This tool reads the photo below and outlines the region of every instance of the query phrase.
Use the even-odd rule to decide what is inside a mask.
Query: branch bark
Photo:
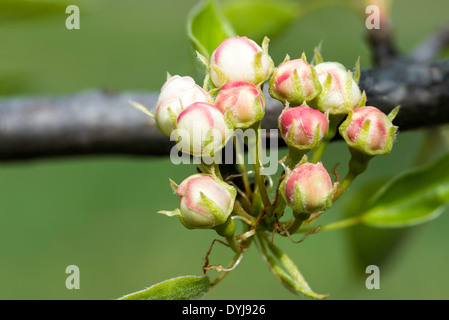
[[[132,106],[129,101],[136,101],[154,110],[159,93],[140,93],[130,92],[116,93],[97,91],[91,91],[72,95],[52,98],[38,97],[23,97],[0,99],[0,161],[12,161],[61,156],[98,155],[121,155],[168,156],[174,144],[170,138],[160,133],[155,126],[155,121]],[[401,109],[395,121],[401,131],[433,126],[449,122],[449,60],[434,62],[417,63],[406,60],[397,60],[394,64],[384,67],[362,70],[359,87],[367,92],[367,105],[376,106],[386,113],[390,112],[396,105],[401,105]],[[281,103],[273,99],[266,92],[266,114],[262,124],[264,129],[276,129],[278,117],[283,108]]]

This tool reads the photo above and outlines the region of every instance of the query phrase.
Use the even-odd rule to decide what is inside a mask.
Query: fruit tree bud
[[[278,120],[279,129],[282,137],[288,146],[291,147],[302,150],[310,150],[316,148],[321,142],[327,131],[328,125],[328,121],[325,115],[318,110],[313,109],[305,105],[297,107],[287,108],[283,111]]]
[[[268,38],[264,38],[263,49],[256,43],[246,37],[233,37],[224,40],[212,54],[210,64],[210,73],[212,81],[216,87],[221,87],[226,83],[233,80],[238,80],[250,82],[254,84],[258,84],[267,81],[272,73],[274,68],[274,64],[271,58],[268,54]]]
[[[295,106],[301,105],[304,101],[309,101],[315,98],[321,91],[321,85],[316,73],[314,67],[309,64],[305,61],[305,55],[303,59],[288,60],[288,58],[274,70],[273,76],[271,77],[269,87],[269,92],[272,97],[285,103],[288,102],[290,105]]]
[[[230,81],[222,87],[215,100],[215,105],[228,117],[235,128],[247,128],[259,121],[261,121],[264,115],[264,109],[265,101],[262,93],[257,86],[252,83],[243,81]]]
[[[204,156],[208,157],[213,155],[218,151],[222,149],[232,133],[232,131],[226,122],[223,114],[216,106],[209,103],[197,102],[192,104],[183,110],[178,117],[176,129],[174,132],[174,136],[177,141],[177,145],[180,151],[199,157]]]
[[[304,163],[296,166],[284,179],[280,187],[280,192],[287,204],[297,213],[303,213],[310,214],[315,212],[327,210],[332,205],[332,198],[333,186],[330,176],[321,163],[314,164],[312,163]]]
[[[194,80],[188,76],[182,77],[177,75],[169,78],[165,83],[162,88],[157,102],[155,116],[157,128],[163,133],[170,136],[172,131],[175,130],[177,118],[183,109],[195,102],[210,102],[211,99],[208,93],[203,90],[202,88],[195,84]]]
[[[372,156],[382,154],[387,154],[391,152],[397,129],[397,127],[392,124],[393,113],[388,116],[378,109],[370,106],[364,106],[356,109],[352,111],[344,122],[340,125],[339,132],[349,146],[365,154]]]
[[[235,198],[237,193],[235,188],[221,180],[211,175],[203,174],[195,174],[185,179],[179,186],[175,186],[176,193],[180,198],[180,208],[172,212],[161,211],[161,213],[171,216],[177,215],[182,223],[189,229],[209,229],[224,224],[227,220],[233,210]]]
[[[318,109],[323,112],[329,111],[330,114],[347,114],[351,110],[358,106],[362,96],[359,88],[351,72],[346,70],[344,66],[336,62],[324,62],[314,66],[323,89],[314,101],[314,106]]]

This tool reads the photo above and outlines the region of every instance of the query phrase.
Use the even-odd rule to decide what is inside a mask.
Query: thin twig
[[[410,56],[416,62],[426,62],[431,61],[437,58],[440,53],[449,46],[449,23],[446,23],[442,28],[437,31],[433,33],[427,38],[420,43],[412,52]]]

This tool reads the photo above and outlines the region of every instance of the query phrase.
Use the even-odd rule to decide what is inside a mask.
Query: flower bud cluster
[[[268,52],[268,38],[265,38],[261,46],[246,37],[233,37],[225,40],[213,51],[209,59],[198,54],[198,58],[208,67],[208,74],[201,89],[190,76],[174,76],[169,78],[162,87],[156,107],[155,118],[157,126],[161,132],[175,138],[181,151],[198,157],[211,156],[223,148],[235,129],[258,128],[265,114],[265,98],[261,87],[267,82],[269,95],[286,105],[278,119],[279,132],[289,149],[290,161],[278,190],[278,196],[273,205],[283,201],[283,209],[287,205],[293,209],[295,217],[304,217],[327,210],[343,191],[333,182],[329,174],[319,159],[323,149],[338,131],[354,154],[360,153],[366,159],[379,154],[387,154],[391,151],[397,129],[392,123],[397,110],[388,116],[375,107],[365,106],[366,98],[358,86],[359,68],[358,63],[354,73],[337,62],[323,61],[318,50],[312,64],[308,62],[304,53],[299,59],[292,59],[287,55],[284,61],[276,67]],[[164,214],[177,216],[188,229],[208,229],[227,224],[233,212],[237,189],[215,175],[214,171],[191,175],[179,185],[172,184],[180,200],[179,209]],[[315,152],[310,163],[304,155],[311,151]],[[265,210],[269,211],[269,205],[264,201]]]
[[[209,92],[201,88],[189,77],[171,77],[162,87],[159,101],[161,111],[156,110],[156,122],[160,131],[175,138],[181,151],[200,157],[205,156],[212,156],[223,147],[235,129],[247,129],[260,123],[265,114],[265,99],[260,86],[270,78],[275,65],[268,53],[268,39],[265,39],[262,48],[253,41],[245,37],[228,38],[213,52],[209,62],[202,58],[210,69],[209,76],[215,87]],[[232,225],[229,218],[234,208],[234,203],[237,193],[236,189],[213,174],[203,174],[191,175],[178,186],[172,183],[177,194],[180,198],[180,207],[172,212],[160,211],[170,216],[177,215],[183,224],[190,229],[216,229],[219,234],[229,234],[229,228],[220,227],[226,225]],[[167,102],[176,101],[173,106]]]

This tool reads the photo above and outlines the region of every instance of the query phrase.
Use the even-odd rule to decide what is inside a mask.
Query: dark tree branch
[[[158,131],[153,120],[132,106],[128,101],[133,100],[153,109],[157,101],[158,93],[114,93],[94,91],[56,98],[39,98],[35,97],[0,99],[0,161],[13,161],[46,157],[109,154],[156,156],[167,156],[173,145],[169,138]],[[362,70],[359,87],[367,92],[367,105],[375,106],[387,113],[399,104],[403,107],[395,120],[401,131],[427,127],[449,122],[449,60],[424,63],[413,63],[403,60],[399,60],[387,67]],[[281,103],[266,94],[266,114],[262,126],[266,129],[277,129],[277,119],[283,107]]]
[[[443,50],[449,46],[449,22],[438,31],[431,35],[420,44],[416,48],[413,52],[411,56],[412,59],[417,62],[425,62],[434,60]]]

